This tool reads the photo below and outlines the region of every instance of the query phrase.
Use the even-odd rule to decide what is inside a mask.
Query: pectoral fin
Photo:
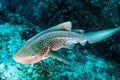
[[[69,59],[67,59],[63,56],[58,53],[59,52],[54,51],[50,51],[48,55],[50,57],[58,60],[59,61],[64,63],[65,64],[70,65],[70,62],[67,60]]]

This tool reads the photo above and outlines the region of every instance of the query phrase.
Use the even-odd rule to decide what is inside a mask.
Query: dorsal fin
[[[84,32],[84,30],[80,29],[74,29],[71,31],[81,34],[85,33]]]
[[[69,21],[67,22],[65,22],[57,25],[51,28],[50,29],[54,31],[59,30],[66,30],[71,31],[72,25],[73,24]]]

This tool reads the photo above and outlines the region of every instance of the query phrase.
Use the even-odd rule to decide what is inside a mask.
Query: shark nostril
[[[14,61],[16,58],[15,54],[13,57]]]
[[[19,55],[14,55],[13,58],[16,62],[20,62],[20,57],[17,56]]]
[[[13,58],[16,62],[17,60],[17,56],[15,55],[14,54]]]

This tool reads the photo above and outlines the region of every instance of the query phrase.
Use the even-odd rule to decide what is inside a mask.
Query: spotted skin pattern
[[[95,43],[105,39],[109,37],[115,33],[120,30],[120,27],[112,29],[104,30],[100,31],[96,31],[87,33],[83,33],[83,31],[84,30],[79,30],[81,29],[71,31],[72,26],[71,22],[66,22],[62,23],[56,26],[41,32],[36,35],[28,40],[24,46],[23,44],[23,47],[18,50],[13,57],[15,61],[20,63],[23,64],[30,64],[35,63],[39,61],[43,60],[50,57],[58,60],[64,62],[68,62],[66,58],[60,55],[56,55],[59,54],[51,51],[56,51],[62,48],[66,48],[71,49],[74,45],[75,43],[79,43],[83,46],[87,43],[85,42],[91,43],[89,44],[94,43]],[[80,32],[81,31],[82,31],[82,33]]]

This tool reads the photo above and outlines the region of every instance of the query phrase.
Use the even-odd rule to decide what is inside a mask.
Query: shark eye
[[[45,48],[43,49],[42,50],[43,53],[47,51],[47,48]]]
[[[42,51],[43,55],[45,53],[46,54],[49,50],[49,48],[47,47],[43,48]]]

